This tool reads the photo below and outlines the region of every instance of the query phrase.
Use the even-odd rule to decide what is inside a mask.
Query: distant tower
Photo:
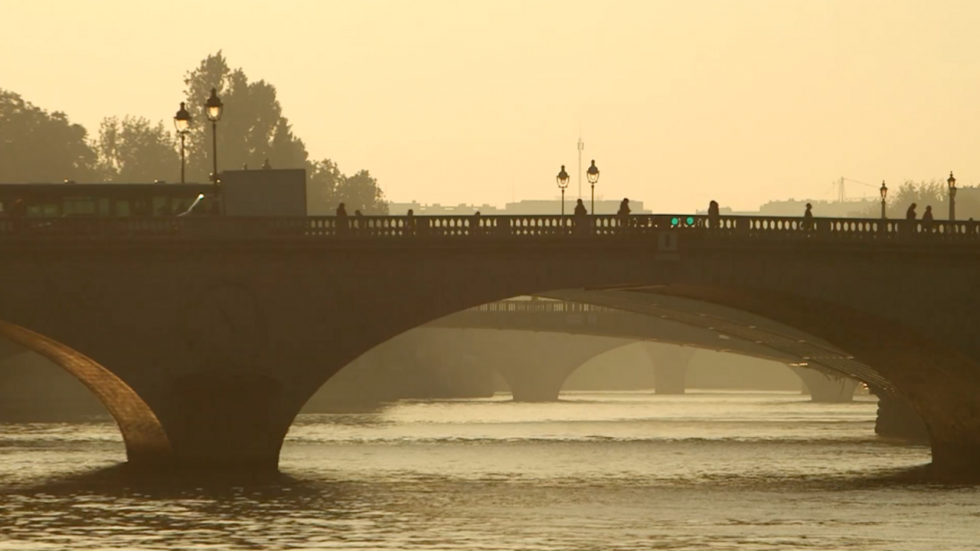
[[[580,136],[578,140],[577,146],[578,152],[578,198],[581,199],[582,197],[582,153],[584,149],[584,143]]]

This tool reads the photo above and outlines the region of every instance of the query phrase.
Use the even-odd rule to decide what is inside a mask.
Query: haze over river
[[[886,443],[873,436],[876,402],[864,396],[851,404],[814,404],[796,393],[708,393],[658,397],[650,393],[565,393],[559,403],[519,404],[502,395],[494,399],[395,403],[373,413],[300,416],[282,448],[281,474],[246,478],[236,475],[145,477],[118,467],[125,457],[119,433],[110,419],[74,424],[0,424],[0,549],[458,549],[462,550],[711,549],[873,549],[906,550],[980,549],[980,488],[969,486],[942,486],[924,481],[920,467],[930,461],[927,447]]]

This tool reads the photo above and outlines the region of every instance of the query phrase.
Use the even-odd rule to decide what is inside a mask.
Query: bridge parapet
[[[485,304],[465,310],[467,311],[491,313],[497,312],[512,313],[572,313],[595,312],[613,312],[613,309],[589,304],[551,300],[509,300]]]
[[[703,215],[654,214],[623,217],[605,215],[585,217],[551,215],[501,216],[405,216],[321,217],[228,217],[194,216],[175,218],[108,217],[78,218],[0,218],[0,240],[43,239],[139,239],[184,238],[192,240],[259,239],[295,239],[318,240],[331,239],[492,238],[624,238],[640,236],[656,236],[666,231],[718,239],[842,242],[862,241],[873,242],[907,241],[980,243],[980,225],[973,221],[945,221],[815,218],[810,223],[799,217],[731,216],[712,219]]]

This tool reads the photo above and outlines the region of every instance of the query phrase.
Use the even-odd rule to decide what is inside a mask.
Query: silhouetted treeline
[[[309,205],[312,214],[331,213],[339,202],[345,202],[349,210],[360,210],[366,214],[387,214],[387,204],[375,178],[365,169],[346,177],[331,159],[311,160],[302,140],[295,136],[278,100],[274,86],[262,80],[251,82],[241,69],[231,69],[221,51],[207,57],[185,77],[185,103],[194,120],[186,139],[187,182],[208,182],[212,164],[211,128],[202,107],[212,87],[216,87],[225,107],[218,129],[219,169],[260,169],[267,159],[273,168],[306,168],[308,173]],[[66,179],[81,182],[179,182],[179,145],[169,118],[155,122],[139,116],[108,117],[103,120],[95,138],[80,124],[72,124],[65,113],[47,111],[30,103],[14,92],[0,89],[0,182],[59,182]]]

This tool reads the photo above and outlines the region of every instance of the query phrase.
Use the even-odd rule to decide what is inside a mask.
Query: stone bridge
[[[814,336],[874,371],[876,385],[907,398],[928,426],[934,465],[944,472],[974,473],[980,457],[980,339],[976,339],[980,267],[980,236],[973,222],[906,223],[880,220],[818,219],[809,228],[796,219],[654,215],[623,218],[596,216],[574,222],[571,217],[369,217],[351,221],[333,218],[11,219],[0,221],[0,333],[48,357],[82,380],[103,402],[119,424],[131,463],[149,465],[276,467],[283,438],[304,402],[333,374],[369,349],[403,332],[457,311],[517,296],[569,292],[630,290],[616,301],[645,295],[698,300],[759,316]]]
[[[799,376],[815,401],[833,402],[850,401],[858,378],[863,379],[873,375],[873,369],[854,360],[844,352],[811,336],[767,320],[703,302],[676,298],[659,305],[655,312],[642,312],[562,300],[511,300],[483,305],[441,318],[424,326],[428,328],[459,329],[484,329],[557,333],[617,338],[733,353],[784,363]],[[501,360],[493,364],[510,386],[516,400],[555,400],[566,378],[595,353],[591,347],[582,347],[577,355],[567,351],[542,350],[543,358],[536,358],[526,354],[528,346],[459,333],[450,338],[457,341],[466,340],[465,345],[472,354],[497,356]],[[693,350],[670,352],[662,347],[645,347],[653,363],[657,393],[680,394],[685,392],[685,372]],[[604,295],[589,291],[576,296],[581,299],[595,301]]]

